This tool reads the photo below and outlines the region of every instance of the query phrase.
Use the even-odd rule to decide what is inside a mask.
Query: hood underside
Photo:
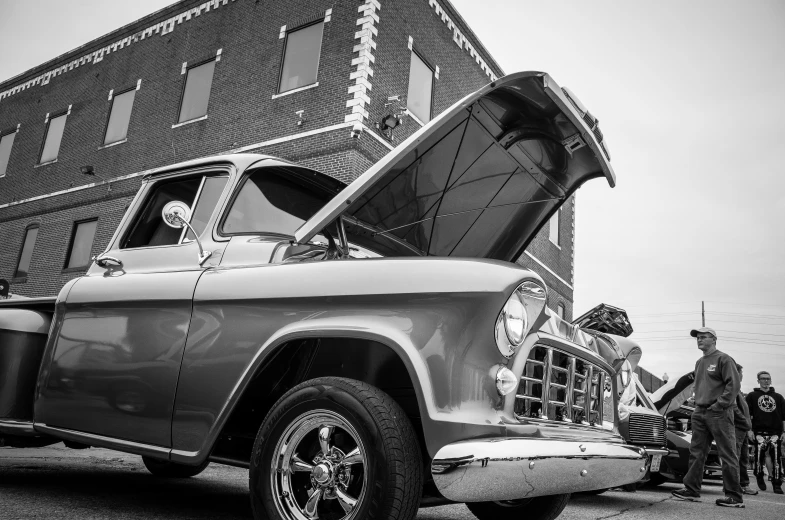
[[[388,256],[412,255],[473,257],[515,261],[541,227],[580,185],[592,178],[605,176],[613,187],[615,181],[596,121],[545,73],[529,72],[507,76],[468,96],[441,114],[383,158],[338,195],[295,233],[297,242],[306,242],[340,216],[343,220],[349,241]]]

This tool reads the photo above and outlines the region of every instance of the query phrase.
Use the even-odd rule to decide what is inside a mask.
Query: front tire
[[[392,398],[377,388],[358,381],[344,378],[326,377],[307,381],[290,390],[274,405],[261,425],[254,444],[249,472],[252,510],[256,520],[305,520],[318,517],[323,520],[339,520],[382,519],[411,520],[416,515],[422,493],[423,465],[416,437],[410,422],[401,408]]]
[[[524,518],[528,520],[553,520],[559,516],[566,506],[571,494],[562,494],[524,499],[507,501],[485,502],[466,503],[467,508],[480,520],[519,520]]]
[[[200,474],[209,464],[209,459],[197,466],[192,466],[176,463],[169,461],[165,461],[143,456],[142,459],[145,466],[154,476],[164,478],[189,478]]]

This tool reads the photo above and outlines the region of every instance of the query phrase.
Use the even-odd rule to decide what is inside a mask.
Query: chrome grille
[[[531,349],[522,374],[516,396],[514,413],[518,419],[533,418],[582,424],[602,426],[604,411],[604,401],[603,390],[610,381],[606,372],[600,368],[579,358],[552,347],[537,345]]]
[[[655,445],[662,446],[666,445],[666,430],[664,417],[651,415],[640,414],[632,412],[629,418],[629,435],[631,444]]]

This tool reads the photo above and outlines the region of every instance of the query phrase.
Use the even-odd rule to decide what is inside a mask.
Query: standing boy
[[[780,445],[785,427],[785,400],[782,395],[776,392],[772,385],[771,375],[767,371],[762,371],[757,374],[759,386],[746,396],[746,401],[749,408],[752,422],[752,429],[748,436],[755,446],[755,473],[758,486],[762,491],[767,490],[763,475],[764,464],[769,469],[774,493],[783,494],[782,486],[782,465]],[[768,455],[771,461],[766,461]]]

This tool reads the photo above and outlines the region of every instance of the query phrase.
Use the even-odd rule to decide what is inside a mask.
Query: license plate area
[[[659,472],[661,463],[662,455],[656,454],[658,455],[653,455],[652,458],[650,466],[650,472],[654,473],[655,472]]]

